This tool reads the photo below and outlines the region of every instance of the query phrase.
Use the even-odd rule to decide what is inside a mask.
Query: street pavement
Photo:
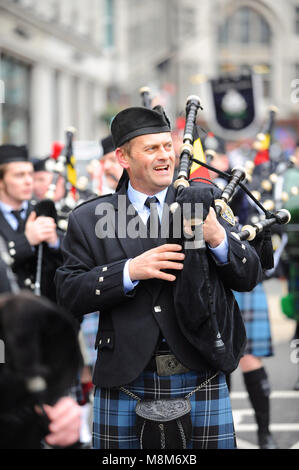
[[[268,374],[271,387],[271,422],[270,429],[279,449],[299,449],[299,391],[293,391],[294,385],[299,375],[299,347],[296,351],[294,339],[295,322],[289,319],[281,312],[280,299],[287,291],[287,285],[285,280],[271,279],[264,283],[267,296],[270,316],[272,337],[274,348],[274,357],[264,358],[263,363]],[[231,375],[231,398],[238,449],[258,449],[257,440],[257,428],[254,416],[243,381],[242,374],[239,368]]]

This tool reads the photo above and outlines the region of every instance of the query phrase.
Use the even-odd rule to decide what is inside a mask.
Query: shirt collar
[[[0,207],[1,211],[5,214],[10,214],[12,210],[15,210],[11,206],[7,204],[2,201],[0,201]],[[22,206],[21,204],[20,211],[22,208],[26,212],[28,208],[28,201],[23,201]]]
[[[144,204],[146,200],[148,197],[148,195],[140,192],[136,190],[132,187],[130,182],[129,181],[128,186],[127,194],[130,201],[134,206],[137,210],[141,210],[144,208]],[[153,195],[153,197],[156,196],[162,208],[166,197],[166,196],[168,188],[165,188],[165,189]]]

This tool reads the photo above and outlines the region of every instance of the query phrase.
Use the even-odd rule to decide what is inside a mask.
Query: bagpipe
[[[295,160],[293,156],[287,159],[281,158],[282,154],[278,160],[271,157],[271,148],[273,141],[273,135],[276,116],[278,109],[274,106],[270,106],[268,112],[268,116],[262,130],[256,136],[249,154],[245,162],[247,185],[256,200],[261,201],[264,207],[269,210],[280,209],[282,203],[287,200],[287,195],[282,190],[282,184],[285,172],[294,165]]]
[[[52,180],[44,199],[37,202],[34,206],[34,211],[38,217],[41,216],[53,218],[57,226],[62,232],[66,232],[69,212],[77,205],[76,194],[76,190],[77,174],[75,166],[75,159],[73,153],[73,140],[76,130],[72,127],[66,129],[66,141],[64,146],[58,142],[54,142],[51,155],[47,159],[45,163],[45,169],[52,174]],[[44,253],[44,243],[40,243],[37,248],[37,262],[34,293],[37,296],[41,296],[41,285],[42,269]],[[56,188],[60,177],[64,179],[65,193],[64,197],[59,201],[55,201]]]
[[[249,157],[245,163],[245,168],[249,174],[246,182],[252,196],[261,203],[263,208],[270,212],[268,215],[248,196],[246,201],[247,209],[242,211],[247,214],[247,221],[244,216],[242,222],[244,225],[251,224],[253,225],[260,224],[264,225],[264,219],[272,217],[273,212],[278,213],[285,205],[285,209],[289,209],[289,204],[287,203],[294,195],[298,194],[298,186],[292,187],[289,193],[284,189],[286,176],[289,170],[294,166],[295,160],[294,156],[287,157],[273,138],[276,116],[279,110],[274,106],[270,106],[267,118],[263,128],[257,135],[252,147]],[[293,223],[280,223],[281,218],[278,216],[278,224],[273,224],[271,232],[271,238],[274,251],[274,265],[272,269],[265,270],[264,274],[267,279],[273,276],[278,276],[285,275],[286,269],[286,250],[289,245],[288,233]],[[292,220],[294,216],[290,210]],[[234,208],[234,201],[231,206]],[[283,216],[281,220],[286,220]]]
[[[34,213],[35,211],[37,217],[41,217],[40,216],[53,218],[55,223],[57,224],[58,218],[56,207],[54,201],[50,199],[45,199],[40,201],[36,204],[34,208]],[[35,281],[34,294],[41,297],[41,286],[42,268],[43,260],[44,244],[43,242],[38,245],[37,250],[37,263]]]
[[[208,169],[219,174],[223,178],[229,181],[223,189],[220,197],[214,200],[216,215],[220,216],[225,213],[228,208],[228,203],[232,198],[238,186],[241,188],[266,217],[266,220],[257,226],[257,224],[250,226],[256,231],[254,236],[252,229],[250,234],[245,235],[244,229],[238,233],[238,238],[244,240],[254,240],[256,234],[275,224],[285,224],[289,222],[291,217],[289,213],[285,208],[273,213],[263,206],[258,197],[247,188],[243,181],[248,179],[248,175],[245,168],[241,167],[236,167],[231,170],[231,173],[224,172],[201,160],[196,159],[193,154],[194,130],[196,113],[200,106],[199,98],[195,96],[190,96],[187,101],[186,114],[186,123],[180,157],[180,166],[177,178],[173,185],[177,190],[178,199],[183,188],[189,188],[191,183],[197,180],[205,181],[203,177],[190,177],[190,169],[193,163]],[[206,154],[213,158],[213,151],[207,149]],[[209,183],[213,182],[205,180]]]
[[[53,180],[46,195],[46,199],[54,200],[54,197],[59,176],[64,177],[64,183],[65,193],[63,198],[55,204],[58,218],[58,227],[62,230],[66,232],[68,216],[71,210],[75,208],[78,202],[77,174],[73,149],[73,142],[76,131],[76,129],[72,127],[68,127],[65,132],[65,145],[61,145],[60,143],[54,141],[53,150],[51,157],[47,162],[47,170],[53,173]]]
[[[0,369],[0,388],[1,392],[0,415],[0,448],[39,448],[41,439],[49,433],[48,427],[49,421],[43,409],[44,404],[54,405],[62,397],[68,395],[76,382],[78,371],[82,364],[82,359],[77,337],[77,330],[70,316],[53,303],[42,297],[37,297],[27,291],[23,291],[16,294],[8,293],[0,296],[0,336],[5,346],[5,360]],[[41,414],[36,413],[36,405],[40,410]]]
[[[215,210],[218,218],[223,218],[233,227],[232,232],[238,240],[248,240],[254,247],[260,257],[263,268],[268,270],[273,264],[273,252],[272,245],[267,232],[272,225],[288,223],[290,219],[289,212],[282,210],[276,213],[272,213],[263,207],[242,181],[246,180],[246,171],[242,168],[235,168],[229,173],[218,170],[205,161],[194,157],[194,141],[199,139],[195,132],[197,111],[201,108],[200,99],[193,95],[187,99],[186,108],[186,120],[180,156],[180,162],[177,179],[174,183],[176,191],[176,202],[170,207],[174,221],[178,210],[185,218],[184,204],[192,207],[188,220],[182,220],[183,235],[181,239],[170,237],[168,241],[172,243],[180,243],[183,247],[185,252],[184,269],[178,273],[174,287],[174,294],[176,315],[181,330],[194,347],[199,350],[211,368],[228,373],[232,372],[236,367],[245,347],[246,335],[241,317],[234,311],[234,303],[232,297],[232,293],[221,284],[214,275],[214,263],[210,263],[210,255],[203,238],[203,225],[211,207]],[[249,229],[239,230],[233,214],[229,207],[229,203],[237,187],[241,187],[265,215],[265,222]],[[191,169],[194,164],[198,166],[217,173],[228,181],[222,192],[213,182],[204,176],[195,176]],[[229,304],[229,308],[222,310],[218,298],[226,298]],[[199,202],[202,207],[201,217],[196,212],[196,206]],[[218,300],[214,297],[217,288]],[[184,226],[189,229],[184,231]]]

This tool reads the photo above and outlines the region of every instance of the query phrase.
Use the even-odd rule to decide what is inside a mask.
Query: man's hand
[[[67,447],[74,444],[80,440],[81,414],[81,408],[71,397],[62,397],[54,406],[42,405],[50,421],[49,428],[50,433],[45,437],[45,441],[48,445],[52,446]]]
[[[32,212],[29,216],[26,223],[25,228],[25,235],[30,245],[34,246],[38,245],[43,242],[46,242],[50,244],[54,244],[57,242],[58,238],[56,231],[56,225],[54,219],[50,217],[46,217],[42,216],[37,217],[35,212]]]
[[[165,244],[156,248],[149,250],[134,258],[129,263],[129,273],[131,281],[137,281],[155,278],[173,282],[177,278],[173,275],[160,270],[183,270],[183,262],[185,255],[181,253],[182,247],[177,244]]]
[[[213,208],[211,206],[209,212],[204,222],[203,229],[203,236],[205,241],[213,248],[217,248],[225,238],[226,233],[225,230],[219,222],[218,222],[216,214]]]

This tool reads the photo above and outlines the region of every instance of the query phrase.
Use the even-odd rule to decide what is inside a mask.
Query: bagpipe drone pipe
[[[48,200],[55,200],[55,193],[59,178],[63,178],[64,182],[64,196],[59,200],[55,202],[55,206],[57,214],[57,224],[60,229],[65,232],[67,230],[68,218],[69,213],[82,201],[79,201],[79,192],[76,165],[76,161],[73,149],[73,141],[76,133],[76,129],[70,126],[65,131],[65,141],[64,145],[58,142],[53,143],[52,153],[46,162],[46,170],[52,173],[53,177],[47,193],[45,197]]]

